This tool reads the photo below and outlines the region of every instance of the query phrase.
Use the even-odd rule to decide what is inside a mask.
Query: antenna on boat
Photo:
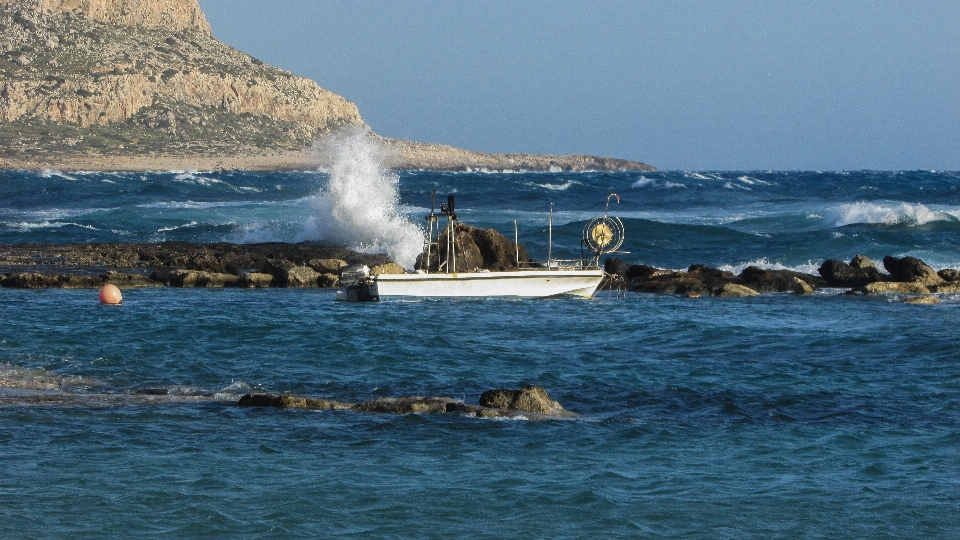
[[[436,190],[433,190],[431,198],[431,207],[430,214],[425,217],[428,223],[428,231],[425,237],[425,244],[424,249],[425,255],[425,264],[421,265],[425,272],[429,273],[432,260],[432,250],[434,229],[437,223],[438,217],[435,212],[436,194]],[[438,247],[438,257],[439,255],[439,245]]]
[[[548,253],[547,266],[548,270],[551,266],[552,256],[552,223],[554,202],[550,204],[549,215],[548,240]]]
[[[608,216],[610,200],[615,197],[618,204],[621,202],[618,194],[612,193],[607,197],[606,208],[603,216],[591,220],[584,228],[582,241],[594,254],[594,264],[599,268],[599,259],[603,253],[613,253],[621,246],[624,240],[624,226],[619,218]]]

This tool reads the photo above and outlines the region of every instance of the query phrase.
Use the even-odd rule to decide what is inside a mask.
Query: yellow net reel
[[[623,244],[625,237],[624,225],[619,218],[608,216],[606,210],[603,216],[595,218],[588,222],[583,231],[583,243],[594,253],[594,257],[598,259],[604,253],[609,253],[618,250]],[[607,199],[607,210],[608,212],[610,199],[615,197],[619,203],[619,196],[612,194]]]

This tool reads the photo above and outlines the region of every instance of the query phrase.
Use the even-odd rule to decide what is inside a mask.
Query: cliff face
[[[28,0],[23,6],[46,14],[63,13],[112,24],[153,28],[161,28],[177,32],[187,30],[192,30],[212,36],[211,30],[197,0]],[[0,0],[0,3],[12,3],[16,0]]]
[[[365,125],[355,105],[312,81],[267,65],[216,40],[196,0],[0,0],[0,142],[0,168],[42,168],[46,167],[115,170],[195,167],[202,168],[309,168],[318,165],[318,156],[307,147],[339,127]],[[652,170],[642,163],[587,156],[553,156],[470,152],[446,146],[383,139],[402,155],[401,168],[451,170],[481,169],[498,170]]]
[[[209,150],[242,152],[244,146],[272,149],[300,147],[338,126],[364,124],[355,105],[311,81],[265,64],[214,39],[196,0],[0,0],[0,119],[17,131],[21,151],[41,151],[43,146],[64,138],[65,146],[90,151],[156,152],[175,147],[199,154]]]

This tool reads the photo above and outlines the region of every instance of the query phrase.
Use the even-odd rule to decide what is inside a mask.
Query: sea
[[[422,299],[359,304],[336,303],[333,289],[124,289],[122,306],[100,305],[95,290],[0,290],[0,537],[7,538],[903,538],[960,539],[960,295],[942,294],[937,305],[904,304],[902,294],[851,296],[830,287],[811,295],[769,294],[748,298],[683,298],[671,295],[601,292],[591,299]],[[620,217],[626,236],[616,258],[677,271],[699,263],[737,273],[748,265],[813,273],[825,259],[919,257],[935,268],[960,268],[960,173],[936,171],[393,172],[376,160],[348,158],[338,167],[302,172],[0,172],[0,244],[96,242],[323,242],[387,253],[409,267],[420,249],[424,215],[452,195],[461,221],[518,238],[534,259],[581,257],[584,225],[599,215]],[[282,393],[351,402],[398,396],[446,396],[475,405],[484,390],[542,385],[573,417],[481,419],[456,413],[403,415],[238,407],[238,398],[248,392]]]

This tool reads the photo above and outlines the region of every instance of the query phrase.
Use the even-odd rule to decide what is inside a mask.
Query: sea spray
[[[309,201],[313,214],[305,223],[299,240],[317,240],[325,243],[346,245],[360,252],[373,253],[385,253],[405,268],[412,269],[423,244],[423,231],[399,211],[399,176],[387,168],[387,163],[396,156],[363,129],[349,128],[329,137],[321,148],[329,176],[328,184]]]

